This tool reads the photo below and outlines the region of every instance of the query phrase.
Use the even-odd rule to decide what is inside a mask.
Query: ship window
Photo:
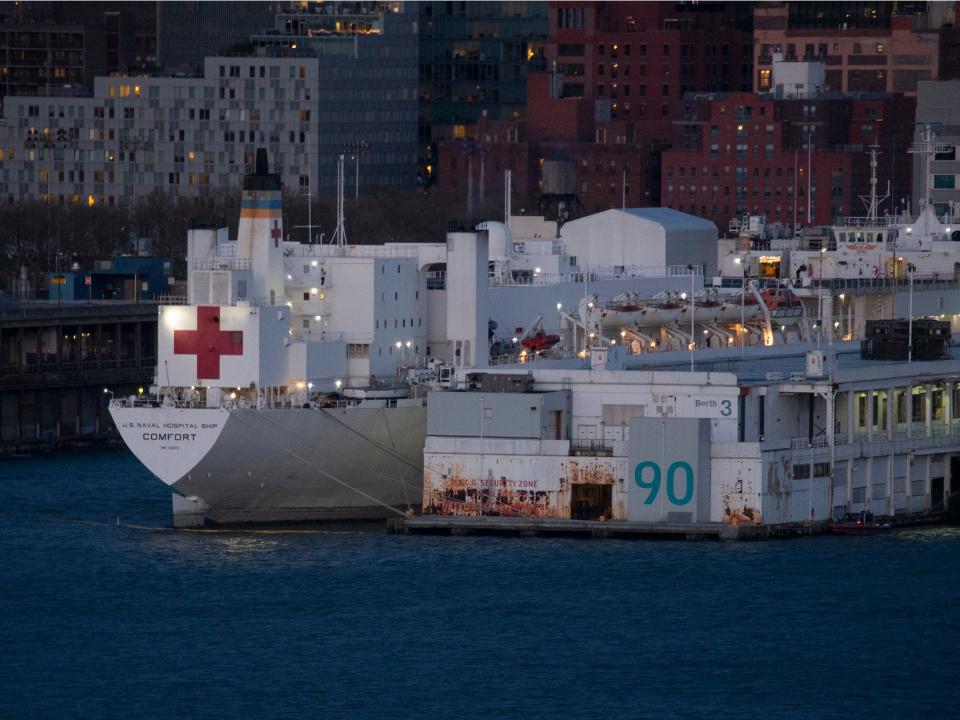
[[[398,292],[395,292],[395,301],[399,300],[398,299]]]
[[[309,301],[310,297],[310,296],[309,292],[304,292],[303,295],[303,300],[305,301]]]
[[[792,471],[793,479],[810,479],[810,466],[807,464],[802,464],[800,465],[793,465]]]
[[[306,274],[310,272],[310,267],[308,264],[303,266],[303,272]]]

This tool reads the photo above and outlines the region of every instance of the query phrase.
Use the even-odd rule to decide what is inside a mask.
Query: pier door
[[[571,519],[580,520],[596,520],[603,516],[610,520],[612,509],[612,484],[571,484]]]

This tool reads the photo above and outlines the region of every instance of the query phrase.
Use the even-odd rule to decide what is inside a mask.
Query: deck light
[[[343,382],[339,379],[338,379],[336,380],[335,381],[335,386],[338,392],[340,390],[342,383]]]
[[[311,266],[313,267],[317,267],[318,264],[316,260],[314,260],[311,262]]]

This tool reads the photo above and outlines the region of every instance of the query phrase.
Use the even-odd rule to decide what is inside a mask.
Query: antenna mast
[[[924,196],[921,201],[924,206],[929,204],[930,194],[930,164],[936,154],[947,151],[947,146],[937,142],[938,136],[927,124],[920,135],[920,141],[915,143],[909,148],[908,153],[915,155],[922,155],[925,157],[924,168]]]
[[[511,203],[512,181],[512,171],[508,169],[505,172],[505,184],[504,207],[504,222],[509,228],[509,224],[512,211]]]
[[[870,194],[866,196],[860,196],[866,207],[868,220],[876,221],[878,217],[880,204],[889,198],[889,193],[881,197],[877,193],[877,186],[878,180],[877,176],[879,148],[876,144],[871,146],[870,151],[870,166],[871,170],[870,181]]]
[[[337,169],[337,222],[335,231],[331,242],[340,247],[346,246],[346,234],[344,222],[344,172],[345,158],[342,153],[338,158]]]

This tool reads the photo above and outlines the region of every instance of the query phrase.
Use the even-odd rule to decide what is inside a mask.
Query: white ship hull
[[[421,504],[423,447],[426,427],[426,406],[420,401],[400,401],[396,407],[360,406],[332,409],[306,408],[264,409],[190,409],[111,406],[112,416],[126,444],[145,465],[178,494],[204,508],[206,519],[219,524],[364,520],[384,518]]]

